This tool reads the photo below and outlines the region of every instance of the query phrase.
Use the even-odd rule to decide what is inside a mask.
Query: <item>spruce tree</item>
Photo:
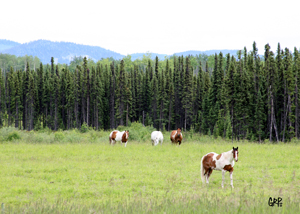
[[[117,125],[124,125],[124,120],[125,104],[125,96],[126,80],[126,76],[124,68],[124,62],[125,61],[121,60],[120,67],[120,71],[117,84],[116,91],[116,104],[115,102],[116,113]]]
[[[153,123],[153,127],[157,129],[159,129],[157,114],[158,108],[158,94],[159,96],[158,89],[158,82],[157,75],[158,77],[158,73],[159,72],[155,73],[152,79],[151,86],[151,104],[151,108],[152,114],[151,112]]]
[[[192,94],[193,96],[192,87],[192,69],[190,65],[190,62],[188,57],[186,57],[186,64],[185,75],[183,93],[183,99],[184,117],[184,127],[185,131],[190,127],[192,120],[191,122],[192,110],[192,98],[193,100]]]
[[[4,75],[1,68],[0,69],[0,129],[3,125],[3,121],[5,112],[6,111],[5,106],[5,90]]]

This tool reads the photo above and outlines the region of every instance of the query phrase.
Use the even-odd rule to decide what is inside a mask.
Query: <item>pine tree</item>
[[[7,102],[7,106],[8,122],[8,126],[9,126],[13,123],[13,119],[15,115],[15,93],[14,76],[14,72],[12,67],[10,67],[10,71],[8,73],[7,71],[6,78],[7,94],[6,98]]]
[[[44,102],[45,104],[44,95],[45,86],[44,79],[44,70],[43,65],[41,62],[40,65],[39,69],[37,69],[37,78],[36,82],[37,90],[38,90],[37,92],[36,109],[37,116],[40,117],[44,124],[44,118],[43,120],[44,114],[43,110],[44,108]]]
[[[5,112],[6,111],[5,106],[5,88],[4,77],[1,67],[0,69],[0,129],[3,125],[3,121]]]
[[[285,93],[286,97],[285,101],[286,105],[285,104],[284,120],[283,137],[283,141],[285,141],[285,134],[288,134],[287,138],[291,138],[290,139],[294,137],[294,129],[293,125],[294,119],[294,115],[292,110],[293,106],[292,106],[294,90],[295,86],[295,77],[293,73],[292,66],[292,57],[289,51],[289,49],[285,48],[284,57],[284,62],[283,60],[285,75],[284,74],[285,84]],[[286,129],[286,128],[288,125],[288,133]]]
[[[60,96],[59,91],[60,87],[59,80],[60,79],[59,75],[58,66],[56,66],[56,70],[54,74],[54,92],[55,96],[54,94],[54,129],[55,131],[58,130],[59,110],[59,102]]]
[[[192,71],[188,57],[186,57],[186,64],[185,75],[183,92],[184,96],[183,97],[184,118],[184,127],[185,131],[190,127],[192,120],[191,122],[192,108],[192,98],[193,100],[192,94],[193,96],[192,87]]]
[[[148,67],[147,65],[144,81],[144,83],[143,88],[144,86],[143,95],[144,100],[143,105],[144,103],[143,108],[145,112],[145,113],[149,113],[150,109],[151,98],[151,94],[150,79],[150,73],[152,73],[152,69],[151,62],[152,61],[148,60]]]
[[[27,115],[26,114],[27,122],[26,120],[27,124],[26,127],[28,131],[30,131],[34,129],[34,122],[33,124],[34,118],[34,111],[35,89],[33,71],[34,73],[33,69],[31,72],[29,68],[27,71],[27,77],[28,81],[26,97]]]
[[[60,98],[59,102],[60,116],[62,124],[61,125],[64,130],[67,126],[68,121],[67,110],[67,95],[68,97],[67,91],[68,91],[67,87],[68,72],[68,68],[66,65],[66,68],[62,68],[61,72],[59,73],[61,74],[59,80],[60,89],[59,90]]]
[[[163,127],[164,127],[166,120],[165,122],[166,116],[166,106],[167,108],[165,97],[166,99],[165,81],[165,77],[163,69],[160,73],[159,71],[158,80],[158,92],[159,90],[158,97],[158,101],[159,115],[158,124],[159,130],[163,131]]]
[[[125,83],[125,92],[124,96],[125,100],[124,106],[125,104],[125,112],[124,112],[126,116],[126,124],[124,125],[128,126],[131,118],[132,118],[132,95],[131,88],[132,90],[131,83],[130,75],[131,74],[127,73],[125,75],[126,78]]]
[[[80,77],[79,67],[77,67],[74,74],[74,81],[73,79],[74,85],[74,107],[75,127],[78,129],[80,129],[81,126],[79,118],[80,114],[80,109],[79,105],[80,99],[80,92],[79,87],[80,81],[79,83]]]
[[[169,80],[168,78],[169,83],[169,87],[167,97],[168,95],[168,106],[169,104],[168,113],[168,123],[167,130],[169,131],[171,130],[174,118],[174,111],[173,106],[175,101],[174,92],[174,87],[173,78],[173,73],[171,69],[169,69]]]
[[[124,68],[124,62],[125,61],[121,60],[120,67],[120,71],[117,84],[115,85],[119,86],[116,88],[116,101],[115,105],[116,109],[116,118],[118,121],[117,125],[124,125],[124,120],[125,104],[125,98],[126,80],[126,76]]]
[[[280,140],[284,139],[283,138],[283,131],[284,121],[283,123],[285,116],[284,118],[285,106],[286,102],[285,101],[285,85],[284,72],[282,56],[283,57],[282,51],[280,47],[280,43],[278,43],[277,51],[276,56],[276,64],[278,75],[278,79],[276,82],[277,94],[275,104],[275,112],[277,113],[277,117],[279,124],[278,129],[279,127],[279,132]]]
[[[272,51],[269,54],[269,56],[265,64],[266,66],[265,70],[266,70],[268,82],[267,88],[268,86],[268,114],[269,120],[268,118],[269,124],[268,123],[269,129],[269,140],[272,141],[272,129],[274,128],[276,138],[277,142],[279,141],[277,129],[277,126],[275,114],[275,107],[274,107],[276,92],[277,91],[276,84],[277,76],[278,76],[274,58],[274,55]]]
[[[152,79],[151,86],[152,91],[151,92],[151,98],[152,96],[151,105],[151,109],[152,113],[151,113],[153,120],[153,127],[157,129],[159,129],[157,114],[158,106],[158,81],[157,79],[158,73],[159,72],[155,73]]]
[[[300,64],[299,52],[295,47],[294,49],[294,61],[293,68],[295,76],[295,93],[294,97],[295,115],[295,137],[298,138],[299,138],[299,91],[298,93],[299,82]]]
[[[110,66],[111,75],[110,78],[110,104],[109,102],[110,110],[110,128],[112,129],[116,128],[115,125],[115,97],[116,85],[115,68],[114,62],[112,62]]]
[[[67,129],[75,128],[74,127],[73,125],[75,125],[76,128],[76,124],[73,124],[73,113],[72,115],[75,98],[74,76],[75,76],[73,72],[72,73],[67,69],[62,71],[65,72],[66,77],[65,90],[65,106],[67,123],[66,125]]]
[[[262,76],[259,76],[257,80],[258,80],[258,86],[259,84],[256,100],[255,116],[256,126],[256,134],[257,132],[259,142],[262,142],[262,140],[264,137],[264,133],[263,129],[266,117],[264,107],[265,106],[264,101],[265,100],[264,93],[261,93],[262,90],[264,90],[264,88],[262,85],[262,84],[264,80]]]

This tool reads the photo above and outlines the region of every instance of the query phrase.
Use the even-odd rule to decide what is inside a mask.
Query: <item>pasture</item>
[[[248,142],[232,142],[205,136],[183,132],[183,142],[180,146],[172,145],[169,139],[169,133],[164,131],[164,141],[162,145],[152,146],[150,138],[151,130],[139,128],[141,135],[140,140],[135,136],[135,132],[131,127],[128,142],[126,149],[121,143],[111,146],[108,140],[110,131],[89,131],[84,133],[74,130],[54,133],[49,131],[31,132],[24,132],[8,128],[0,130],[1,137],[0,142],[0,203],[2,203],[2,211],[6,213],[210,213],[214,212],[221,213],[227,212],[236,213],[299,213],[300,189],[300,159],[299,146],[298,142],[273,144],[268,143],[260,144]],[[233,174],[234,190],[230,186],[229,172],[225,176],[224,190],[221,187],[222,173],[217,171],[212,172],[209,186],[203,185],[200,176],[200,161],[202,156],[209,152],[221,153],[230,150],[233,146],[239,146],[239,161],[235,164]],[[275,198],[282,197],[282,207],[270,207],[268,203],[269,197]],[[11,139],[7,138],[14,135],[20,136]]]

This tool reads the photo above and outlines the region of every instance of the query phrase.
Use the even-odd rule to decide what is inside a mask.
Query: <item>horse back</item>
[[[117,134],[120,132],[117,130],[115,130],[111,132],[110,135],[110,139],[115,140],[117,136]]]

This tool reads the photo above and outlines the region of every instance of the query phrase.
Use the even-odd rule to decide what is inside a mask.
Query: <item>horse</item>
[[[156,146],[160,142],[162,146],[163,140],[163,135],[161,131],[154,131],[151,133],[151,137],[152,145]]]
[[[180,145],[183,137],[181,131],[181,129],[179,128],[176,130],[174,130],[171,132],[170,139],[172,143],[177,144],[179,141],[179,145]]]
[[[217,170],[222,171],[222,188],[224,188],[224,183],[225,173],[227,170],[230,174],[231,183],[231,187],[234,188],[233,183],[233,171],[234,163],[238,161],[238,147],[236,148],[233,147],[233,149],[227,152],[223,152],[222,154],[217,154],[213,152],[211,152],[203,156],[201,160],[201,168],[200,170],[202,182],[205,183],[205,177],[207,185],[209,182],[209,178],[213,170]]]
[[[110,144],[115,144],[117,140],[118,141],[121,141],[121,143],[125,143],[125,147],[126,147],[128,140],[129,134],[129,130],[125,131],[127,130],[121,132],[117,130],[115,130],[110,133],[109,140]]]

